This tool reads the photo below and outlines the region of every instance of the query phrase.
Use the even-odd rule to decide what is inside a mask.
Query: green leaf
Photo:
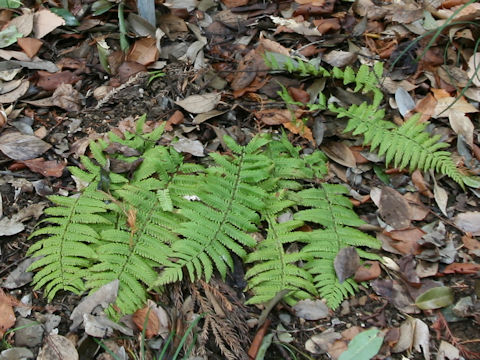
[[[16,26],[9,26],[9,27],[2,31],[0,31],[0,48],[4,48],[9,46],[13,44],[18,40],[16,39],[23,37],[23,35],[17,31],[17,30]]]
[[[98,0],[92,4],[92,7],[93,15],[96,16],[100,15],[106,12],[112,8],[115,4],[116,3],[105,0]]]
[[[22,6],[22,2],[18,0],[0,0],[0,8],[17,8],[21,6]]]
[[[451,288],[447,287],[437,287],[430,289],[418,296],[415,302],[416,306],[423,310],[429,310],[441,308],[448,306],[452,304],[454,300],[453,292]]]
[[[76,26],[80,25],[80,24],[76,17],[71,13],[67,10],[62,8],[50,8],[50,11],[62,17],[65,21],[67,26]]]
[[[367,330],[360,333],[353,338],[348,345],[348,349],[340,355],[339,360],[368,360],[374,357],[378,352],[383,342],[383,337],[377,336],[379,331],[376,327],[371,329]]]

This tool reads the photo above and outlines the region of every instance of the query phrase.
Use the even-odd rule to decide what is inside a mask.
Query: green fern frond
[[[298,251],[286,251],[284,247],[296,242],[306,242],[309,235],[307,233],[295,230],[304,224],[302,221],[290,221],[282,223],[278,223],[275,217],[271,215],[266,217],[267,222],[269,226],[266,239],[261,241],[254,250],[246,257],[245,262],[255,264],[245,273],[245,278],[248,282],[248,288],[253,291],[254,295],[245,304],[253,304],[267,302],[273,298],[278,292],[288,289],[292,291],[286,296],[299,299],[317,295],[317,293],[312,277],[308,272],[297,264],[301,261],[305,261],[310,259],[309,253]],[[291,201],[287,205],[292,206]]]
[[[96,255],[89,244],[96,244],[100,241],[98,233],[90,225],[97,224],[109,225],[109,221],[103,215],[108,211],[109,207],[105,201],[105,196],[91,189],[76,197],[51,196],[49,199],[58,206],[45,209],[45,213],[50,216],[42,221],[51,224],[33,232],[29,238],[45,235],[49,236],[39,240],[29,248],[28,255],[33,257],[43,256],[29,267],[29,271],[40,269],[35,275],[33,281],[36,290],[45,286],[45,294],[50,301],[59,290],[69,290],[78,294],[85,290],[83,277]]]
[[[245,147],[240,146],[233,142],[229,137],[225,137],[225,141],[234,153],[232,157],[228,158],[215,153],[209,154],[217,166],[210,167],[202,185],[196,191],[197,200],[184,202],[180,213],[189,220],[181,225],[178,231],[183,238],[171,245],[176,259],[173,265],[166,266],[155,285],[161,285],[183,279],[183,268],[187,269],[189,276],[192,281],[205,275],[207,282],[211,277],[216,268],[221,276],[225,277],[228,268],[233,269],[233,262],[230,251],[241,257],[246,255],[244,247],[251,247],[255,245],[255,240],[248,234],[257,230],[257,225],[260,219],[258,212],[263,208],[267,193],[256,184],[268,178],[273,165],[267,157],[259,153],[259,149],[270,140],[260,137],[256,137]]]
[[[304,266],[314,277],[313,281],[321,296],[326,298],[328,306],[335,309],[344,298],[354,293],[356,286],[354,280],[347,280],[340,284],[335,273],[333,264],[336,254],[343,248],[349,246],[375,248],[381,247],[379,241],[355,228],[365,223],[352,210],[352,203],[344,196],[348,191],[344,186],[332,184],[322,184],[319,188],[308,189],[289,194],[289,199],[305,209],[294,214],[294,219],[321,225],[323,229],[317,229],[309,233],[309,238],[307,244],[302,250],[313,258]]]
[[[364,135],[364,144],[369,144],[372,150],[378,149],[379,156],[385,155],[387,165],[393,161],[394,166],[402,169],[408,166],[411,171],[418,169],[425,171],[434,170],[450,177],[462,186],[464,175],[460,173],[453,161],[449,152],[440,150],[449,146],[447,144],[439,141],[440,136],[432,136],[424,130],[428,123],[419,123],[420,113],[409,118],[402,126],[398,127],[392,123],[383,120],[384,114],[382,110],[378,111],[374,106],[364,103],[359,106],[353,105],[347,109],[339,108],[331,104],[330,109],[338,114],[337,117],[348,117],[349,119],[345,132],[351,131],[355,135]]]

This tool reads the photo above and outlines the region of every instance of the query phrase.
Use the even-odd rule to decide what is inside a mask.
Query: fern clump
[[[378,149],[379,156],[386,155],[386,165],[393,161],[394,167],[404,168],[408,167],[411,171],[418,169],[425,171],[432,170],[448,176],[458,183],[463,187],[466,176],[460,172],[453,161],[449,152],[441,149],[447,148],[449,144],[439,141],[441,136],[433,136],[425,130],[428,123],[419,123],[420,114],[411,117],[400,127],[385,119],[385,111],[379,108],[384,96],[378,86],[383,73],[383,66],[381,62],[375,63],[372,71],[365,65],[361,65],[357,72],[348,66],[344,70],[334,67],[330,72],[320,67],[319,70],[313,70],[316,66],[297,59],[291,59],[279,54],[268,53],[265,57],[267,66],[275,70],[281,70],[298,73],[302,76],[319,76],[336,80],[341,80],[345,86],[353,86],[350,91],[373,94],[373,99],[371,103],[364,102],[359,105],[352,105],[347,108],[337,106],[333,103],[327,104],[327,96],[320,92],[318,102],[311,104],[304,104],[294,101],[285,88],[280,92],[280,96],[288,105],[305,106],[311,111],[324,110],[329,110],[341,118],[346,118],[348,122],[344,132],[350,132],[354,135],[363,135],[365,145],[370,145],[372,150]]]
[[[352,210],[343,186],[323,184],[323,177],[327,174],[326,157],[320,150],[305,155],[284,136],[274,140],[264,135],[255,136],[246,146],[239,145],[230,137],[223,138],[228,147],[226,154],[211,153],[206,162],[209,166],[185,163],[183,157],[171,147],[165,147],[157,144],[162,132],[161,127],[148,134],[142,132],[144,117],[138,121],[136,133],[127,133],[122,137],[110,132],[108,141],[98,141],[90,144],[92,157],[81,157],[82,168],[71,167],[70,171],[84,188],[76,195],[69,197],[51,196],[54,206],[46,210],[47,217],[43,222],[46,226],[35,231],[30,237],[43,237],[30,247],[31,256],[40,256],[29,269],[38,271],[34,278],[36,289],[44,287],[46,296],[51,300],[60,289],[79,294],[86,290],[93,291],[114,280],[119,280],[118,297],[110,312],[132,313],[146,302],[148,289],[155,289],[188,278],[192,281],[203,278],[209,281],[216,272],[223,278],[233,269],[233,255],[237,256],[250,266],[246,274],[249,289],[253,294],[248,304],[270,301],[279,291],[290,290],[284,298],[290,302],[309,297],[324,296],[331,307],[336,307],[343,297],[353,293],[356,286],[353,279],[339,285],[333,267],[335,252],[346,246],[375,248],[379,243],[354,228],[363,223]],[[257,243],[252,234],[265,232],[266,239]],[[307,224],[314,230],[308,233],[301,228]],[[293,215],[286,221],[282,220],[284,213]]]

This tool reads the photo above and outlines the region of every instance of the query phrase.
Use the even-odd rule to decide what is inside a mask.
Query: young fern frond
[[[92,246],[100,243],[100,237],[93,225],[100,224],[104,226],[110,226],[110,221],[102,215],[108,211],[110,206],[105,202],[105,196],[94,189],[88,189],[80,196],[72,197],[52,196],[48,198],[57,206],[48,208],[44,211],[48,217],[41,222],[49,224],[33,232],[29,238],[46,235],[48,236],[39,240],[29,248],[28,255],[33,257],[42,256],[29,267],[29,271],[40,269],[35,275],[33,281],[36,290],[43,287],[47,298],[51,301],[59,290],[68,290],[77,294],[82,293],[85,289],[83,278],[91,266],[97,255]]]
[[[238,146],[232,139],[226,137],[225,141],[234,154],[231,159],[216,153],[210,154],[217,166],[210,167],[200,186],[195,193],[196,198],[192,201],[185,201],[180,212],[188,221],[182,223],[178,231],[182,238],[171,245],[175,260],[162,271],[156,283],[158,285],[179,281],[183,278],[183,270],[186,269],[192,281],[203,276],[208,281],[211,277],[215,268],[224,279],[229,268],[233,269],[233,262],[230,251],[243,258],[246,254],[245,247],[254,247],[255,241],[249,233],[257,231],[257,225],[260,219],[258,212],[262,210],[267,193],[256,184],[268,178],[272,168],[271,161],[258,150],[269,141],[261,137],[256,137],[245,147]]]

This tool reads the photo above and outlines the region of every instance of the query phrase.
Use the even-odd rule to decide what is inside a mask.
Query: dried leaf
[[[424,322],[419,319],[415,319],[415,330],[413,340],[413,345],[414,349],[418,352],[422,352],[425,360],[430,360],[429,339],[430,341],[429,331],[429,327]]]
[[[355,273],[354,280],[357,282],[369,281],[375,279],[379,277],[381,273],[381,269],[378,261],[366,261],[359,267]]]
[[[446,266],[442,273],[445,274],[453,274],[457,273],[462,274],[476,274],[479,270],[480,272],[480,264],[472,263],[453,263]]]
[[[18,132],[11,132],[0,137],[0,149],[5,155],[14,160],[29,160],[37,157],[51,148],[51,145],[36,137],[31,135],[25,135]]]
[[[205,156],[204,152],[204,148],[201,142],[197,140],[191,140],[186,138],[182,138],[177,142],[172,144],[172,145],[176,151],[189,153],[195,156],[199,157],[203,157]]]
[[[38,52],[43,44],[43,42],[37,39],[31,38],[20,38],[16,40],[18,44],[28,57],[33,58]]]
[[[221,94],[217,93],[208,93],[210,94],[196,95],[192,95],[182,100],[176,101],[175,103],[187,111],[191,113],[198,114],[207,112],[212,110],[216,107],[219,102],[221,98]]]
[[[49,91],[57,89],[61,84],[74,84],[82,79],[69,70],[59,72],[55,73],[51,73],[46,71],[38,71],[37,74],[39,77],[37,84],[37,86]]]
[[[476,211],[469,211],[456,215],[453,219],[456,226],[466,233],[470,233],[474,236],[480,236],[480,212]]]
[[[37,159],[26,160],[21,162],[24,164],[32,171],[43,175],[47,177],[52,176],[57,178],[62,176],[64,168],[65,168],[65,164],[54,160],[47,161],[43,158],[35,158]]]
[[[45,343],[39,352],[37,360],[55,360],[59,359],[66,360],[79,360],[79,355],[75,347],[75,346],[71,340],[63,336],[55,334],[50,334],[47,338]]]
[[[18,100],[26,93],[28,89],[30,84],[28,80],[23,80],[20,85],[10,92],[9,93],[3,94],[0,97],[0,103],[10,103],[14,102]]]
[[[407,201],[400,193],[393,189],[389,187],[383,187],[379,205],[379,209],[380,215],[385,222],[390,225],[396,230],[400,230],[408,228],[411,224],[410,219],[411,218],[409,205]]]
[[[480,72],[478,71],[478,67],[480,63],[480,52],[473,54],[470,58],[468,62],[468,69],[467,74],[469,78],[473,78],[472,81],[475,86],[480,87]]]
[[[135,42],[128,55],[126,60],[129,61],[136,62],[143,65],[147,65],[151,64],[157,60],[159,56],[159,52],[156,46],[156,39],[151,37],[146,37],[135,41]]]
[[[154,311],[152,307],[148,306],[138,310],[133,314],[132,319],[135,324],[140,331],[145,331],[145,335],[147,339],[149,339],[157,335],[159,330],[159,320]]]
[[[11,328],[15,323],[16,319],[14,313],[13,306],[18,302],[14,298],[8,295],[0,288],[0,315],[1,313],[0,320],[0,336],[4,337],[3,336],[7,330]]]
[[[352,152],[348,146],[341,142],[329,142],[321,146],[321,150],[331,159],[336,162],[344,166],[351,168],[355,168],[356,164],[355,157]]]
[[[334,266],[337,277],[340,283],[342,283],[348,278],[354,275],[360,265],[360,258],[355,248],[355,247],[350,246],[341,249],[337,254],[334,260]]]
[[[315,144],[315,140],[313,139],[313,135],[311,129],[304,124],[302,120],[298,119],[296,121],[292,121],[284,123],[283,122],[283,126],[289,130],[291,132],[295,134],[298,134],[304,138],[308,140],[313,144]]]
[[[290,122],[292,118],[292,114],[290,110],[286,109],[264,109],[266,110],[261,110],[254,112],[254,116],[260,121],[267,125],[279,125],[285,123]]]
[[[70,320],[72,320],[72,323],[70,327],[70,331],[75,330],[83,321],[85,315],[90,315],[94,308],[100,305],[105,308],[110,304],[116,301],[117,295],[118,293],[119,281],[118,279],[104,285],[96,291],[92,293],[86,297],[75,307],[70,316]]]
[[[293,308],[297,317],[302,318],[306,320],[310,320],[315,321],[327,317],[329,313],[329,310],[325,303],[320,300],[313,300],[308,299],[302,300],[297,302]]]
[[[65,25],[65,20],[61,17],[55,14],[49,10],[44,8],[34,13],[34,22],[33,29],[35,38],[40,39],[58,27]]]
[[[448,115],[450,125],[457,135],[462,135],[465,139],[466,143],[471,147],[473,147],[473,138],[474,126],[472,122],[469,117],[462,113],[458,112],[453,112]]]
[[[435,200],[440,209],[444,215],[448,217],[447,210],[446,212],[446,208],[448,201],[448,194],[446,190],[439,186],[435,180],[434,181],[434,194]]]

